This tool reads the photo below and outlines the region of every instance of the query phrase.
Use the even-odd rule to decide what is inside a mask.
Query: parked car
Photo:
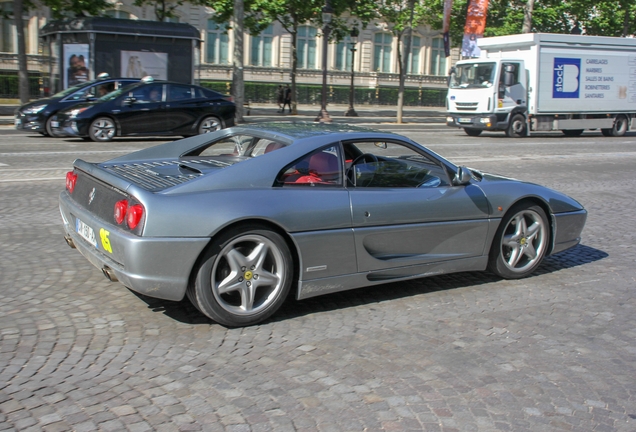
[[[66,178],[66,190],[60,194],[60,207],[68,244],[77,249],[112,281],[118,280],[131,289],[148,296],[177,301],[187,296],[202,313],[223,325],[242,326],[262,322],[279,308],[292,288],[297,300],[348,289],[447,273],[489,270],[504,278],[523,278],[535,271],[545,257],[577,245],[588,214],[581,204],[568,196],[545,187],[458,166],[409,139],[399,135],[342,125],[272,123],[232,128],[156,146],[98,164],[77,160]]]
[[[19,130],[38,132],[46,136],[52,136],[52,128],[51,126],[52,118],[57,112],[84,102],[95,100],[104,95],[120,88],[139,81],[139,79],[133,78],[111,78],[106,74],[100,74],[96,80],[85,82],[68,88],[50,97],[37,100],[26,104],[17,109],[15,113],[15,127]]]
[[[140,82],[111,93],[93,102],[87,102],[59,112],[52,121],[53,133],[57,136],[76,136],[100,142],[110,141],[117,136],[173,135],[190,136],[215,131],[222,128],[233,126],[236,107],[230,96],[195,85],[149,79],[145,78]]]

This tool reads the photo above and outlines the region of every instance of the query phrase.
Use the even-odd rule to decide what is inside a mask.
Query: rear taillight
[[[130,229],[134,229],[137,227],[143,216],[143,207],[139,203],[128,208],[126,216],[126,220],[127,224]]]
[[[114,209],[114,216],[115,220],[119,225],[122,224],[125,218],[127,209],[128,209],[128,201],[124,199],[117,202],[116,203]]]
[[[125,220],[128,227],[133,230],[138,226],[143,217],[144,209],[142,205],[138,204],[130,205],[129,201],[125,199],[115,202],[114,211],[114,218],[117,224],[121,225]]]
[[[77,179],[77,175],[73,171],[69,171],[66,175],[66,189],[71,193],[73,193],[76,183]]]

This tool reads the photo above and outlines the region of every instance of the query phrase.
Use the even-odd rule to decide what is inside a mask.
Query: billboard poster
[[[450,56],[450,37],[449,33],[450,29],[450,23],[452,8],[452,0],[444,0],[443,19],[443,27],[442,31],[443,35],[444,47],[445,56],[448,57]]]
[[[168,54],[164,53],[143,51],[127,51],[121,50],[121,77],[142,78],[146,76],[151,76],[155,79],[166,80],[168,68]]]
[[[462,44],[462,56],[467,57],[479,57],[480,51],[476,41],[483,36],[486,24],[486,21],[488,5],[489,0],[470,0],[467,15]]]
[[[64,81],[64,88],[66,88],[88,81],[90,76],[89,51],[89,44],[64,44],[63,47]]]

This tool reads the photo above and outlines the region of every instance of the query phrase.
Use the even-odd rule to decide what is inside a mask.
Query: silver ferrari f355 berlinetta
[[[76,160],[66,179],[66,190],[60,194],[60,206],[68,244],[75,247],[110,279],[146,296],[178,301],[187,296],[199,311],[225,326],[245,326],[261,322],[277,311],[292,288],[297,300],[348,289],[451,272],[488,270],[504,278],[522,278],[535,271],[544,257],[577,245],[588,214],[581,204],[566,195],[541,186],[457,166],[404,136],[344,125],[328,125],[291,122],[236,127],[152,147],[99,164]]]

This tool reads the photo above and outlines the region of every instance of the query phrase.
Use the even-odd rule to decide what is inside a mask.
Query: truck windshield
[[[451,74],[449,86],[452,88],[484,88],[491,87],[494,83],[496,68],[496,63],[470,63],[455,66],[455,71]]]

